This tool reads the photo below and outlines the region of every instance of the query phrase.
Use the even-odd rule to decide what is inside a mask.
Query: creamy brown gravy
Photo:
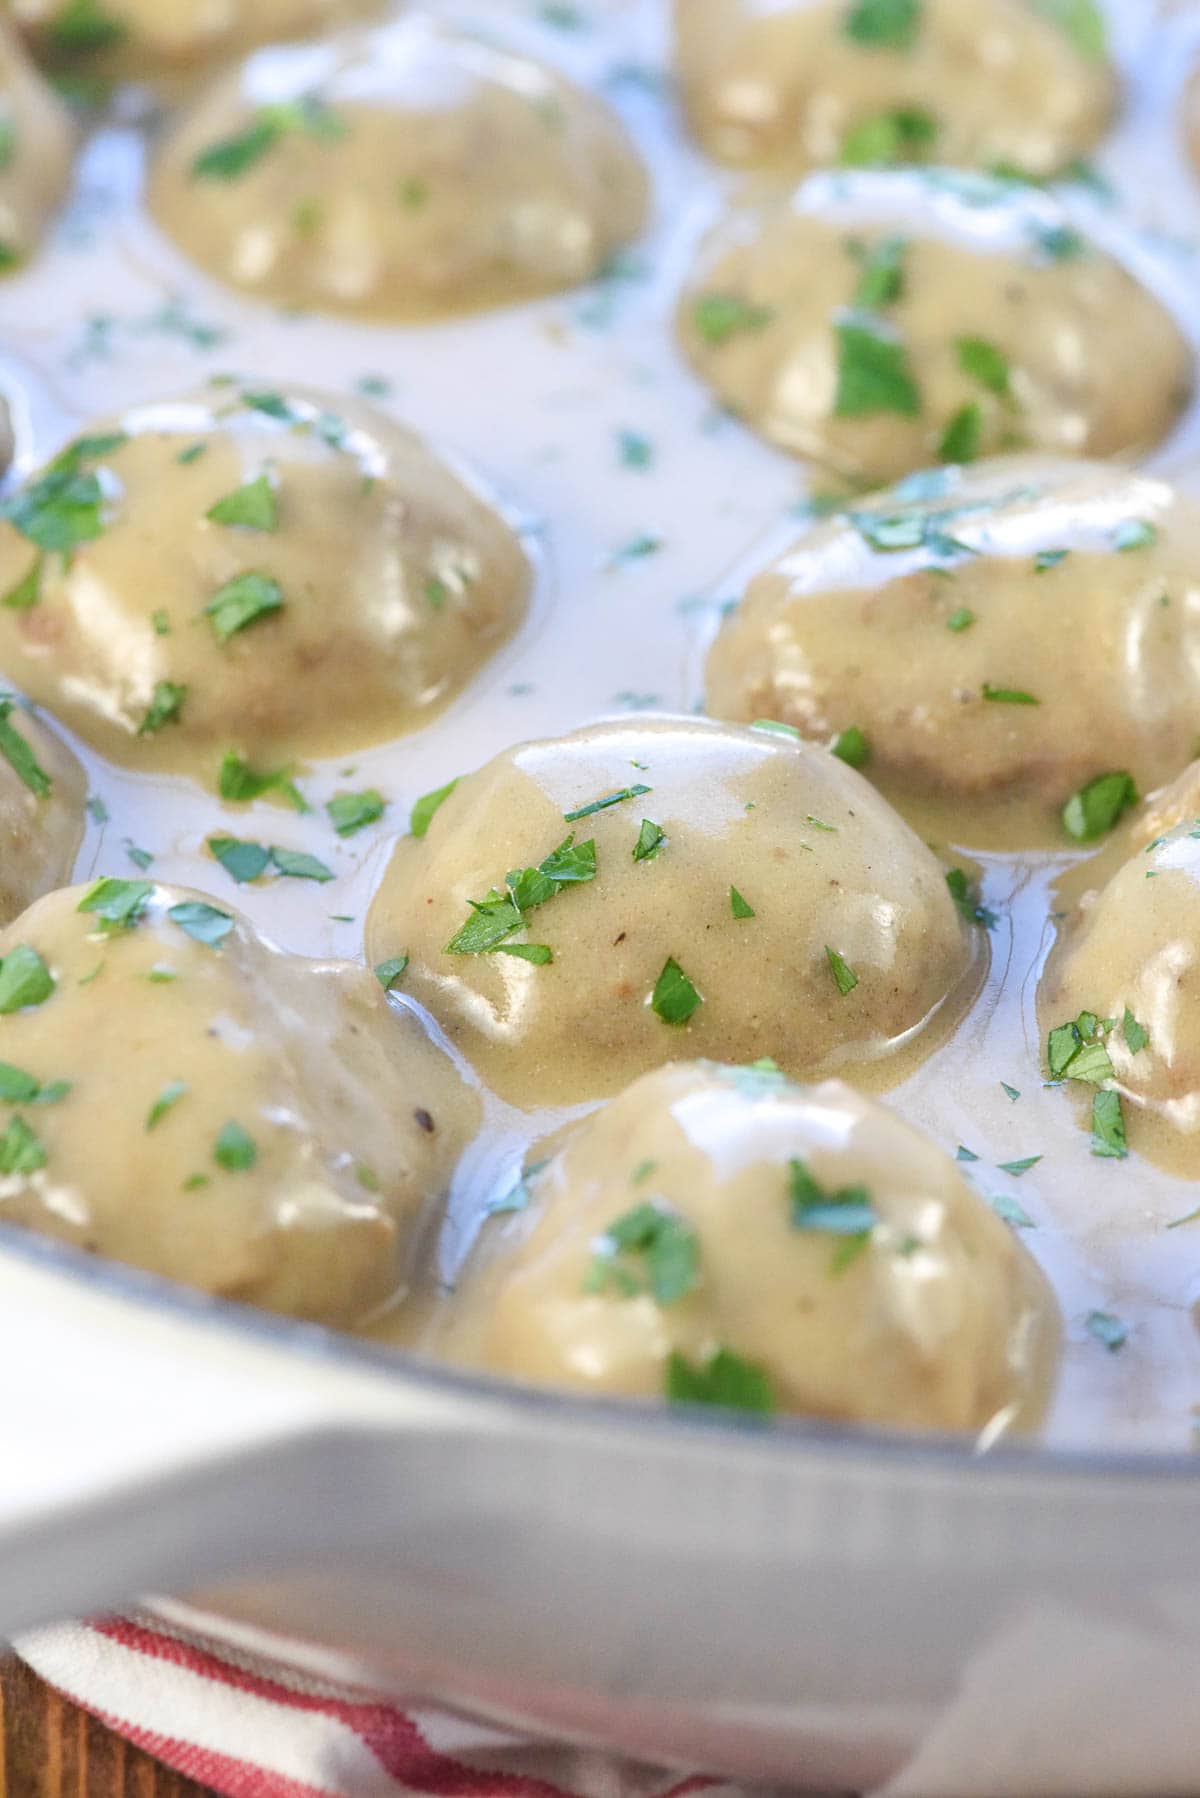
[[[911,40],[893,48],[858,40],[846,29],[850,6],[838,0],[674,0],[677,59],[689,124],[707,152],[735,165],[800,167],[844,161],[935,160],[954,166],[1012,166],[1038,176],[1050,175],[1092,147],[1110,121],[1118,89],[1104,54],[1083,54],[1069,36],[1023,0],[926,0]],[[920,134],[913,138],[892,122],[905,113],[920,118]]]
[[[531,571],[519,542],[502,518],[416,436],[362,403],[289,387],[285,392],[216,387],[200,397],[144,407],[90,427],[79,472],[97,482],[102,498],[99,533],[75,546],[70,558],[41,547],[38,524],[0,522],[0,593],[13,594],[32,581],[23,603],[0,606],[0,656],[9,677],[108,756],[138,768],[186,772],[212,785],[224,752],[234,746],[261,767],[299,756],[336,753],[413,729],[457,692],[518,624],[526,607]],[[219,616],[205,615],[219,594],[248,577],[250,618],[237,629],[237,606]],[[209,514],[241,492],[252,524],[223,522]]]
[[[308,48],[271,50],[218,83],[175,128],[157,156],[148,192],[157,222],[201,265],[230,284],[281,303],[405,321],[499,305],[584,282],[641,228],[646,204],[646,178],[634,147],[604,103],[543,65],[448,31],[419,16]],[[266,107],[301,109],[264,152],[213,174],[212,154],[262,125]]]
[[[1192,392],[1192,354],[1170,313],[1113,258],[1084,241],[1055,200],[1019,185],[933,170],[815,174],[783,200],[773,191],[735,207],[705,241],[679,304],[676,321],[684,352],[720,400],[770,441],[867,486],[883,484],[914,468],[1016,449],[1095,457],[1133,453],[1158,443],[1174,424]],[[963,341],[992,351],[987,361],[964,359]],[[890,283],[879,259],[890,261]]]

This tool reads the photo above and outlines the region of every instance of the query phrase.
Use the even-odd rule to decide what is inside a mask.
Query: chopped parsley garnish
[[[384,960],[375,966],[374,973],[386,992],[392,990],[399,981],[409,965],[409,956],[405,954]]]
[[[457,777],[442,787],[424,795],[417,800],[412,809],[409,829],[412,836],[418,838],[424,837],[435,814],[451,795],[459,783],[459,778]]]
[[[960,1162],[976,1162],[980,1160],[980,1156],[971,1150],[960,1144],[957,1149],[955,1159]]]
[[[255,1166],[258,1156],[257,1147],[253,1139],[237,1121],[231,1119],[222,1128],[213,1147],[213,1160],[226,1171],[247,1171]]]
[[[138,736],[154,734],[169,722],[178,722],[188,690],[187,686],[166,680],[155,683],[150,704],[138,728]]]
[[[510,956],[538,966],[550,965],[553,961],[553,950],[546,944],[518,944],[502,943],[496,947],[496,953]]]
[[[216,141],[201,152],[191,163],[192,178],[225,182],[238,180],[252,169],[290,133],[300,131],[319,139],[333,141],[346,136],[346,126],[336,113],[312,95],[297,101],[271,104],[259,108],[250,121],[241,131]]]
[[[149,882],[106,877],[95,882],[77,908],[78,912],[97,916],[102,928],[110,932],[134,927],[143,914],[154,893],[154,884]]]
[[[1154,546],[1158,536],[1157,527],[1149,521],[1133,518],[1124,521],[1116,527],[1112,539],[1114,548],[1120,552],[1131,552]]]
[[[776,734],[797,742],[801,741],[801,733],[796,727],[779,721],[767,719],[757,719],[751,724],[750,729]]]
[[[1123,1159],[1128,1154],[1125,1123],[1120,1093],[1104,1088],[1094,1095],[1092,1105],[1091,1153],[1104,1158]]]
[[[977,402],[971,402],[960,408],[950,419],[939,442],[938,459],[945,464],[962,465],[975,461],[979,454],[984,422],[982,408]]]
[[[673,1027],[685,1026],[703,1002],[703,998],[678,962],[671,956],[666,962],[650,997],[651,1008],[664,1023]]]
[[[629,429],[621,429],[618,434],[617,441],[620,466],[639,471],[648,469],[654,462],[654,447],[650,440],[640,433]]]
[[[755,918],[757,914],[737,888],[731,885],[729,895],[732,916],[734,920],[741,921]]]
[[[1014,1197],[1002,1194],[993,1196],[988,1201],[992,1209],[998,1216],[1011,1225],[1018,1228],[1035,1228],[1034,1221]]]
[[[844,1238],[868,1237],[879,1220],[867,1188],[859,1184],[830,1191],[822,1187],[802,1160],[792,1158],[788,1165],[788,1196],[791,1208],[791,1224],[796,1229],[821,1232]]]
[[[1034,8],[1068,37],[1083,56],[1096,61],[1102,60],[1107,53],[1107,35],[1104,16],[1095,0],[1033,0]]]
[[[32,748],[27,741],[10,721],[15,702],[10,698],[0,699],[0,753],[8,762],[23,784],[38,798],[46,797],[53,787],[51,778],[40,765]]]
[[[217,948],[234,929],[234,920],[230,915],[202,901],[183,901],[170,908],[167,917],[193,939],[209,947]]]
[[[153,864],[155,858],[153,854],[135,844],[132,839],[126,838],[123,843],[127,856],[140,870],[145,871]]]
[[[184,1081],[176,1080],[167,1084],[161,1091],[148,1112],[145,1123],[145,1130],[150,1133],[189,1090]]]
[[[976,620],[976,614],[967,607],[960,606],[954,610],[946,620],[946,628],[955,633],[960,633],[970,627]]]
[[[1067,548],[1051,548],[1038,551],[1034,558],[1034,568],[1036,573],[1043,573],[1059,565],[1066,559],[1070,552]]]
[[[48,1159],[46,1149],[29,1125],[20,1115],[15,1115],[0,1136],[0,1174],[7,1175],[32,1173],[46,1167]]]
[[[999,1170],[1015,1177],[1019,1177],[1039,1163],[1042,1158],[1041,1154],[997,1164]]]
[[[839,733],[830,747],[832,754],[853,768],[860,769],[866,766],[870,759],[871,752],[868,738],[859,726],[850,726]]]
[[[861,44],[885,49],[908,50],[916,43],[922,21],[922,0],[852,0],[846,11],[842,27],[844,35]]]
[[[41,1005],[53,994],[56,984],[55,978],[38,952],[27,945],[19,945],[0,961],[0,1015],[9,1015],[25,1008]]]
[[[1019,1090],[1005,1082],[1001,1081],[1000,1084],[1010,1102],[1015,1103],[1019,1100],[1021,1095]]]
[[[210,618],[218,640],[223,643],[256,620],[280,609],[283,605],[282,589],[273,578],[257,572],[248,572],[236,577],[221,587],[204,609],[204,615]]]
[[[282,394],[271,390],[243,390],[240,396],[242,404],[249,409],[260,413],[278,422],[294,425],[301,423],[300,416]]]
[[[1130,1008],[1126,1005],[1122,1022],[1122,1032],[1124,1040],[1131,1054],[1139,1054],[1149,1043],[1149,1031],[1134,1016]]]
[[[671,1404],[717,1407],[767,1415],[774,1411],[775,1403],[769,1377],[762,1367],[744,1360],[729,1349],[720,1347],[705,1363],[695,1364],[679,1351],[673,1351],[667,1361],[664,1388],[666,1397]]]
[[[209,446],[206,441],[199,441],[192,444],[180,452],[175,459],[180,466],[190,466],[200,459],[206,452]]]
[[[940,128],[935,116],[921,108],[906,106],[887,110],[860,120],[848,129],[842,141],[839,159],[843,165],[855,167],[880,167],[917,161],[936,144]]]
[[[1103,836],[1114,827],[1126,810],[1137,804],[1139,796],[1135,783],[1128,772],[1120,771],[1098,776],[1073,795],[1062,809],[1062,823],[1068,834],[1077,841],[1088,842]]]
[[[699,1280],[699,1242],[695,1232],[681,1215],[657,1201],[637,1205],[612,1222],[594,1245],[594,1256],[583,1290],[600,1294],[612,1287],[626,1299],[648,1293],[662,1306],[676,1304],[695,1289]]]
[[[1097,1084],[1112,1076],[1114,1069],[1103,1039],[1116,1020],[1101,1020],[1093,1013],[1084,1011],[1076,1020],[1056,1027],[1049,1032],[1047,1046],[1047,1062],[1052,1079],[1068,1079]]]
[[[205,515],[211,522],[227,526],[262,532],[275,532],[278,526],[278,509],[276,496],[268,476],[264,473],[255,480],[236,489],[214,504]]]
[[[208,839],[208,848],[232,879],[239,884],[255,881],[263,875],[271,860],[269,849],[256,842],[241,840],[227,836],[215,836]]]
[[[115,47],[125,40],[127,33],[125,25],[106,11],[97,0],[65,0],[65,4],[47,26],[47,40],[54,49],[65,54],[88,55]]]
[[[724,345],[730,338],[746,332],[759,333],[772,322],[775,315],[772,308],[755,304],[737,295],[713,292],[702,295],[694,303],[692,316],[695,327],[705,342],[715,346]]]
[[[826,944],[825,953],[829,968],[840,995],[845,997],[859,985],[859,977],[838,951]]]
[[[152,627],[157,635],[162,636],[170,634],[171,627],[169,615],[164,608],[158,608],[152,613],[151,618]]]
[[[589,882],[596,877],[597,866],[594,840],[576,846],[573,833],[537,866],[508,872],[504,892],[494,887],[482,901],[470,901],[472,915],[444,948],[447,954],[476,954],[493,952],[527,923],[526,913],[555,897],[567,887]]]
[[[387,803],[376,789],[369,789],[356,793],[340,793],[326,803],[326,811],[338,835],[349,836],[378,821],[383,815]]]
[[[946,884],[957,908],[967,922],[978,924],[987,929],[992,929],[997,922],[997,914],[980,902],[977,885],[970,880],[965,870],[954,866],[946,872]]]
[[[622,802],[649,794],[652,790],[649,786],[638,784],[614,792],[574,810],[564,813],[564,821],[575,822],[585,819]]]
[[[1004,352],[993,341],[977,336],[964,336],[956,339],[956,353],[961,370],[989,391],[1001,397],[1007,397],[1010,392],[1010,362]]]
[[[659,824],[644,818],[641,823],[640,831],[632,852],[632,858],[636,863],[654,859],[666,839],[666,833]]]
[[[1023,690],[996,686],[984,681],[982,689],[983,700],[999,703],[1027,706],[1036,706],[1041,704],[1040,699]]]
[[[0,506],[0,516],[8,520],[18,531],[42,551],[70,556],[81,545],[100,537],[105,527],[103,514],[104,494],[97,474],[85,465],[101,458],[128,440],[122,432],[107,435],[81,438],[64,450],[43,472]],[[27,606],[32,602],[24,594],[18,603],[9,595],[9,603]]]
[[[909,369],[906,351],[902,343],[888,338],[862,324],[842,321],[835,325],[838,347],[838,379],[833,412],[837,417],[861,417],[889,410],[905,416],[917,416],[921,409],[920,394]]]
[[[20,578],[8,592],[4,594],[1,602],[7,608],[15,610],[27,610],[37,604],[40,598],[44,559],[42,555],[37,555],[27,573]]]
[[[239,803],[250,802],[271,791],[278,791],[298,812],[307,813],[310,808],[291,778],[294,771],[292,764],[276,770],[256,770],[234,751],[230,749],[223,758],[218,779],[218,791],[224,800]]]
[[[1083,255],[1087,249],[1086,239],[1071,227],[1056,225],[1047,227],[1033,225],[1032,232],[1038,250],[1049,260],[1053,262],[1072,260]]]
[[[871,247],[864,257],[862,271],[854,297],[854,305],[868,310],[895,302],[901,297],[904,286],[903,258],[907,249],[907,241],[901,238],[893,237],[883,240]]]
[[[1120,1350],[1127,1340],[1128,1332],[1123,1322],[1114,1314],[1098,1310],[1091,1310],[1085,1320],[1085,1328],[1092,1337],[1110,1352],[1114,1353]]]
[[[309,853],[273,846],[270,851],[271,862],[280,876],[291,878],[308,879],[323,883],[335,880],[335,874],[324,862]]]

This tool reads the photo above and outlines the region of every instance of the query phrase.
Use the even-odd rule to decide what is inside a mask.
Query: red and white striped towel
[[[707,1798],[739,1798],[734,1788],[696,1776],[684,1778],[590,1751],[533,1744],[480,1724],[430,1710],[406,1710],[373,1694],[308,1677],[145,1614],[50,1629],[21,1639],[17,1650],[39,1676],[136,1746],[226,1798],[632,1798],[682,1798],[703,1788]]]

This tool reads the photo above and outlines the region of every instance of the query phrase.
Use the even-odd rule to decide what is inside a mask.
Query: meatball
[[[1026,187],[941,170],[812,175],[792,195],[739,206],[707,239],[678,308],[678,328],[684,352],[723,403],[779,448],[827,465],[856,483],[882,483],[932,461],[964,464],[984,454],[1021,448],[1084,456],[1131,452],[1155,444],[1169,432],[1192,391],[1192,353],[1169,313],[1118,262],[1080,237],[1055,199]]]
[[[640,228],[647,198],[643,167],[619,123],[603,104],[546,67],[416,18],[332,40],[318,49],[299,47],[265,53],[220,81],[169,135],[153,170],[148,198],[159,224],[203,267],[233,285],[281,303],[404,321],[502,305],[586,281]]]
[[[147,406],[94,426],[3,506],[0,529],[0,659],[11,676],[108,756],[143,768],[214,772],[222,750],[235,744],[254,758],[341,752],[412,729],[464,684],[523,616],[531,574],[521,546],[502,519],[420,439],[363,405],[308,394],[214,388],[206,397]]]
[[[447,1337],[451,1352],[513,1376],[589,1392],[719,1402],[903,1427],[996,1432],[1016,1421],[1031,1422],[1043,1403],[1057,1336],[1054,1302],[1030,1258],[946,1155],[887,1108],[836,1081],[800,1088],[769,1067],[739,1068],[692,1061],[651,1073],[565,1134],[556,1151],[529,1171],[517,1193],[528,1209],[503,1224],[493,1221],[456,1291]]]
[[[364,968],[282,955],[246,922],[199,894],[140,881],[106,879],[43,898],[0,936],[0,1051],[4,1066],[0,1144],[0,1217],[213,1293],[329,1324],[351,1326],[402,1295],[424,1211],[442,1197],[458,1153],[477,1120],[477,1103],[410,1013],[392,1011],[379,982]]]
[[[871,165],[930,161],[987,168],[1005,165],[1039,177],[1051,175],[1094,146],[1115,110],[1116,84],[1096,22],[1077,18],[1069,29],[1024,0],[924,0],[919,7],[823,0],[675,0],[676,40],[684,101],[692,129],[708,153],[739,166]]]
[[[1067,922],[1049,959],[1039,991],[1039,1009],[1050,1076],[1075,1084],[1075,1090],[1102,1093],[1101,1105],[1122,1118],[1113,1151],[1125,1147],[1121,1099],[1190,1138],[1191,1173],[1199,1173],[1200,1117],[1200,816],[1191,815],[1141,846],[1135,835],[1133,851],[1099,890],[1090,891]]]
[[[600,725],[510,750],[459,782],[420,837],[401,840],[368,917],[368,948],[373,962],[408,954],[405,991],[420,1001],[496,1090],[522,1106],[606,1096],[648,1068],[693,1052],[742,1061],[769,1054],[794,1074],[884,1062],[940,1015],[957,1015],[982,971],[982,934],[961,919],[940,864],[863,779],[840,761],[770,730],[733,730],[702,721],[669,718]]]
[[[25,31],[39,56],[53,68],[104,77],[161,79],[249,51],[260,44],[315,33],[380,10],[385,0],[216,0],[215,4],[198,4],[196,0],[6,0],[13,17]]]
[[[49,219],[65,196],[73,166],[74,132],[67,110],[33,67],[12,30],[0,20],[0,274],[23,264],[37,249]],[[3,467],[11,460],[11,444],[5,444]],[[7,414],[3,434],[8,437]]]
[[[869,774],[902,809],[936,803],[954,840],[1025,844],[1098,835],[1069,802],[1098,778],[1125,773],[1130,783],[1113,797],[1123,804],[1179,771],[1195,751],[1200,701],[1200,510],[1159,479],[1108,465],[1015,458],[923,474],[813,527],[749,583],[741,605],[726,618],[707,662],[708,707],[723,718],[773,717],[818,740],[856,728]]]
[[[86,780],[84,770],[68,746],[45,721],[17,703],[12,695],[0,693],[0,924],[7,924],[31,903],[70,878],[83,833]]]

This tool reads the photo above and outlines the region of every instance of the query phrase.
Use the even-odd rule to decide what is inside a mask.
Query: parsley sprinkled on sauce
[[[1111,1353],[1119,1351],[1128,1340],[1128,1331],[1123,1322],[1114,1314],[1099,1310],[1091,1310],[1085,1320],[1085,1328],[1092,1337]]]
[[[429,201],[429,188],[427,182],[417,177],[407,177],[400,182],[398,192],[400,203],[407,209],[413,211],[421,210]]]
[[[835,324],[838,352],[838,378],[833,411],[837,417],[861,417],[889,411],[905,416],[917,416],[921,409],[920,394],[909,369],[906,350],[902,344],[861,323],[843,321]]]
[[[123,846],[128,857],[140,870],[144,871],[154,864],[154,854],[138,846],[131,839],[127,838],[123,841]]]
[[[18,945],[0,963],[0,1015],[10,1015],[23,1009],[40,1005],[52,996],[56,985],[55,978],[39,953],[28,945]]]
[[[32,748],[26,739],[10,721],[15,702],[10,698],[0,699],[0,753],[8,762],[23,784],[38,798],[47,796],[52,788],[52,779],[40,765]]]
[[[423,838],[426,834],[434,815],[451,795],[459,783],[458,776],[442,787],[420,797],[415,803],[411,812],[409,829],[412,837]]]
[[[208,848],[232,879],[239,884],[252,882],[262,877],[270,862],[270,850],[257,842],[241,840],[227,836],[215,836],[208,839]]]
[[[976,622],[976,614],[967,607],[960,606],[954,610],[946,620],[946,628],[955,633],[960,633],[968,628]]]
[[[1130,1008],[1126,1005],[1122,1022],[1122,1035],[1131,1054],[1138,1054],[1149,1044],[1149,1032],[1134,1016]]]
[[[1157,527],[1149,521],[1135,518],[1123,521],[1116,527],[1112,538],[1113,546],[1117,551],[1127,553],[1136,551],[1153,546],[1157,542],[1158,534]]]
[[[1128,772],[1120,771],[1098,776],[1073,795],[1063,808],[1061,816],[1064,829],[1075,841],[1088,842],[1103,836],[1113,828],[1124,813],[1138,802],[1139,795],[1135,784]]]
[[[980,1160],[980,1156],[964,1146],[960,1144],[957,1149],[955,1159],[960,1162],[976,1162]]]
[[[903,261],[907,246],[906,239],[890,237],[876,244],[864,253],[862,271],[854,297],[854,305],[868,310],[893,303],[902,296],[904,285],[904,272]]]
[[[997,1164],[999,1170],[1015,1177],[1019,1177],[1039,1163],[1043,1157],[1039,1154],[1020,1159]]]
[[[978,924],[987,929],[993,929],[997,922],[997,914],[980,902],[977,885],[971,881],[965,870],[955,867],[946,872],[946,884],[957,908],[967,922]]]
[[[1067,226],[1057,225],[1048,227],[1037,225],[1030,228],[1038,251],[1048,260],[1054,262],[1073,260],[1084,255],[1087,250],[1087,241],[1080,233]]]
[[[409,957],[405,954],[388,959],[376,965],[373,972],[386,992],[392,990],[399,981],[409,965]]]
[[[444,948],[447,954],[491,953],[527,924],[526,913],[544,904],[570,886],[591,882],[597,875],[595,843],[591,840],[576,847],[573,833],[537,866],[512,871],[506,876],[505,891],[493,888],[482,901],[469,901],[473,914]],[[544,946],[531,945],[539,954],[523,958],[537,962],[548,958],[541,953]]]
[[[44,556],[38,555],[34,560],[30,568],[3,597],[1,603],[9,609],[18,610],[27,610],[37,604],[40,598],[42,577],[44,568]]]
[[[19,532],[43,551],[69,557],[82,545],[99,537],[104,532],[104,493],[97,474],[86,465],[109,454],[128,440],[122,432],[107,435],[81,438],[64,450],[43,472],[0,506],[0,517],[6,518]]]
[[[1105,1088],[1094,1095],[1092,1105],[1091,1153],[1102,1158],[1124,1159],[1128,1154],[1125,1123],[1120,1093]]]
[[[168,909],[167,917],[194,940],[208,947],[218,948],[234,928],[233,917],[203,901],[183,901]]]
[[[695,1364],[679,1351],[673,1351],[667,1362],[664,1387],[665,1396],[671,1404],[716,1407],[767,1415],[774,1413],[775,1403],[769,1377],[762,1367],[744,1360],[726,1347],[719,1347],[706,1362]]]
[[[922,22],[922,0],[852,0],[845,13],[842,27],[844,35],[862,45],[893,50],[909,50],[916,44]]]
[[[1034,8],[1069,37],[1081,54],[1093,61],[1101,61],[1107,53],[1107,34],[1104,16],[1095,0],[1033,0]]]
[[[797,742],[801,741],[801,733],[797,728],[785,723],[768,719],[754,720],[750,727],[754,730],[776,734]]]
[[[613,1221],[594,1245],[594,1257],[583,1287],[588,1294],[614,1290],[625,1299],[648,1293],[662,1306],[675,1304],[694,1290],[699,1281],[700,1263],[699,1242],[694,1230],[677,1212],[656,1201],[638,1205]]]
[[[844,166],[861,167],[882,167],[917,161],[931,151],[938,138],[940,127],[934,115],[920,108],[906,106],[887,110],[860,120],[847,130],[841,144],[839,159]]]
[[[387,803],[376,789],[369,789],[356,793],[339,793],[326,803],[326,811],[338,835],[349,836],[376,822],[383,816]]]
[[[152,626],[156,635],[163,636],[170,634],[171,628],[169,615],[163,607],[154,611],[151,616]]]
[[[659,824],[644,818],[641,823],[640,831],[632,852],[632,859],[636,862],[648,861],[655,858],[666,839],[666,833]]]
[[[155,1129],[172,1108],[188,1093],[188,1087],[183,1081],[175,1080],[166,1085],[159,1094],[148,1112],[145,1123],[145,1130],[149,1132]]]
[[[617,440],[618,456],[621,466],[640,471],[650,468],[654,460],[654,447],[650,440],[639,432],[629,429],[623,429],[618,432]]]
[[[1052,548],[1038,551],[1034,558],[1034,568],[1036,573],[1044,573],[1055,567],[1059,566],[1068,556],[1070,552],[1067,548]]]
[[[278,874],[283,877],[313,880],[320,883],[332,881],[337,877],[328,866],[314,855],[273,845],[270,851],[271,862]]]
[[[938,459],[945,464],[962,465],[975,461],[979,455],[984,422],[982,408],[977,402],[970,402],[959,409],[950,419],[939,442]]]
[[[230,1120],[222,1128],[213,1147],[213,1159],[223,1169],[234,1172],[247,1171],[254,1167],[258,1158],[258,1151],[254,1140],[236,1120]]]
[[[1002,1081],[1000,1084],[1010,1102],[1015,1103],[1019,1100],[1021,1095],[1019,1090],[1007,1083]]]
[[[830,1191],[819,1184],[804,1161],[792,1158],[788,1164],[788,1195],[792,1228],[823,1233],[845,1238],[868,1237],[879,1220],[867,1188],[859,1184]]]
[[[278,792],[297,812],[306,813],[311,809],[292,779],[294,769],[292,765],[274,770],[256,770],[234,751],[230,749],[223,759],[218,778],[218,789],[222,799],[236,803],[250,802],[270,792]]]
[[[281,588],[274,579],[259,572],[248,572],[234,578],[221,587],[204,609],[204,615],[210,619],[217,638],[223,644],[236,634],[257,620],[282,608],[284,602]]]
[[[729,896],[732,918],[737,921],[743,921],[755,918],[757,914],[735,886],[731,886],[729,890]]]
[[[700,296],[694,303],[692,317],[696,329],[705,342],[720,347],[738,334],[761,332],[771,323],[775,315],[772,308],[755,304],[737,295],[711,292]]]
[[[177,463],[182,466],[190,466],[199,460],[206,452],[209,446],[206,441],[198,441],[180,451],[176,458]]]
[[[192,161],[191,172],[194,179],[223,182],[237,181],[252,169],[292,132],[301,132],[323,141],[335,141],[347,136],[347,127],[335,112],[314,96],[308,96],[298,101],[261,106],[243,129],[208,146]]]
[[[275,532],[278,526],[278,506],[275,492],[267,475],[263,474],[256,479],[236,489],[214,504],[205,515],[210,521],[222,525],[260,532]]]
[[[0,1135],[0,1174],[6,1175],[34,1173],[47,1166],[48,1157],[45,1147],[23,1117],[15,1115]]]
[[[138,737],[155,733],[168,723],[179,721],[188,690],[187,686],[166,680],[155,683],[150,704],[138,728]]]
[[[982,688],[982,698],[987,701],[1012,705],[1033,706],[1040,705],[1041,701],[1033,695],[1023,690],[996,686],[984,681]]]
[[[278,422],[295,426],[302,422],[301,416],[281,394],[272,390],[243,390],[240,396],[242,404],[246,407]]]
[[[1034,1221],[1014,1197],[1002,1194],[992,1196],[988,1201],[993,1211],[1006,1222],[1017,1228],[1036,1228]]]
[[[155,889],[151,882],[105,877],[95,882],[77,907],[78,912],[95,916],[99,920],[101,928],[109,932],[133,928],[143,915]]]
[[[832,754],[853,768],[860,769],[866,766],[870,759],[871,752],[868,738],[859,726],[850,726],[838,734],[831,746]]]
[[[859,984],[859,977],[838,951],[826,944],[825,953],[828,965],[839,993],[843,997],[852,992]]]
[[[99,0],[67,0],[47,27],[47,39],[53,49],[65,54],[88,55],[115,47],[126,39],[126,26],[104,9]]]
[[[644,784],[638,784],[611,793],[577,809],[563,814],[565,822],[574,822],[582,820],[630,799],[645,796],[653,790]]]
[[[990,340],[976,336],[964,336],[956,339],[955,348],[960,369],[990,392],[1006,398],[1010,392],[1010,363],[1004,352]]]
[[[1047,1062],[1052,1079],[1068,1079],[1097,1084],[1113,1075],[1113,1066],[1103,1039],[1116,1020],[1101,1020],[1093,1013],[1084,1011],[1076,1020],[1056,1027],[1049,1032],[1047,1046]]]
[[[666,962],[659,976],[649,1000],[652,1009],[663,1022],[672,1027],[684,1027],[703,1002],[703,998],[678,962],[672,956]]]

